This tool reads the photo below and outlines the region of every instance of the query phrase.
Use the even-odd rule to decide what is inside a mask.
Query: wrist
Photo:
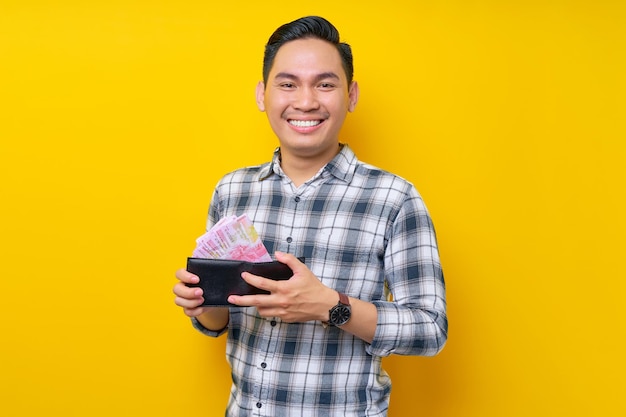
[[[196,320],[203,326],[207,329],[212,331],[216,331],[224,329],[228,325],[229,319],[229,309],[226,307],[205,307],[205,311],[196,316]]]
[[[339,294],[335,289],[328,288],[322,300],[318,305],[319,309],[318,314],[318,319],[323,322],[328,322],[329,318],[329,311],[336,305],[339,298]]]

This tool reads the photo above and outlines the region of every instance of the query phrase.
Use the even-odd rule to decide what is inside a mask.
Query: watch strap
[[[339,303],[349,306],[350,306],[350,304],[348,296],[346,294],[339,292],[338,291],[339,297]]]

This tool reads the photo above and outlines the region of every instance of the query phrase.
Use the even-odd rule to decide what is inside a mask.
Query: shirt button
[[[267,365],[264,361],[262,364],[261,362],[261,366],[264,370],[267,366]]]
[[[272,325],[270,326],[276,326],[277,323],[276,320],[271,320],[270,324]]]
[[[298,196],[296,197],[294,198],[296,199],[294,199],[296,203],[300,202],[300,197]]]
[[[261,402],[257,402],[256,405],[257,408],[261,408],[262,407],[262,403]]]
[[[289,237],[286,239],[287,243],[291,243],[293,241],[292,237]]]

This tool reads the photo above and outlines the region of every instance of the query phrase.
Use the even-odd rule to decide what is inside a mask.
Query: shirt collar
[[[339,153],[322,169],[338,179],[346,182],[350,182],[353,176],[358,162],[356,156],[350,147],[346,144],[340,144],[341,148]],[[284,175],[280,166],[280,147],[277,147],[274,151],[271,162],[264,166],[259,173],[259,180],[262,181],[270,177],[271,175],[276,174],[280,176]]]

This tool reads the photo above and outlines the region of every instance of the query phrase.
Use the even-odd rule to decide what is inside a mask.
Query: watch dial
[[[349,320],[351,315],[351,309],[345,306],[341,306],[334,309],[330,318],[330,322],[336,325],[340,325],[344,324]]]

